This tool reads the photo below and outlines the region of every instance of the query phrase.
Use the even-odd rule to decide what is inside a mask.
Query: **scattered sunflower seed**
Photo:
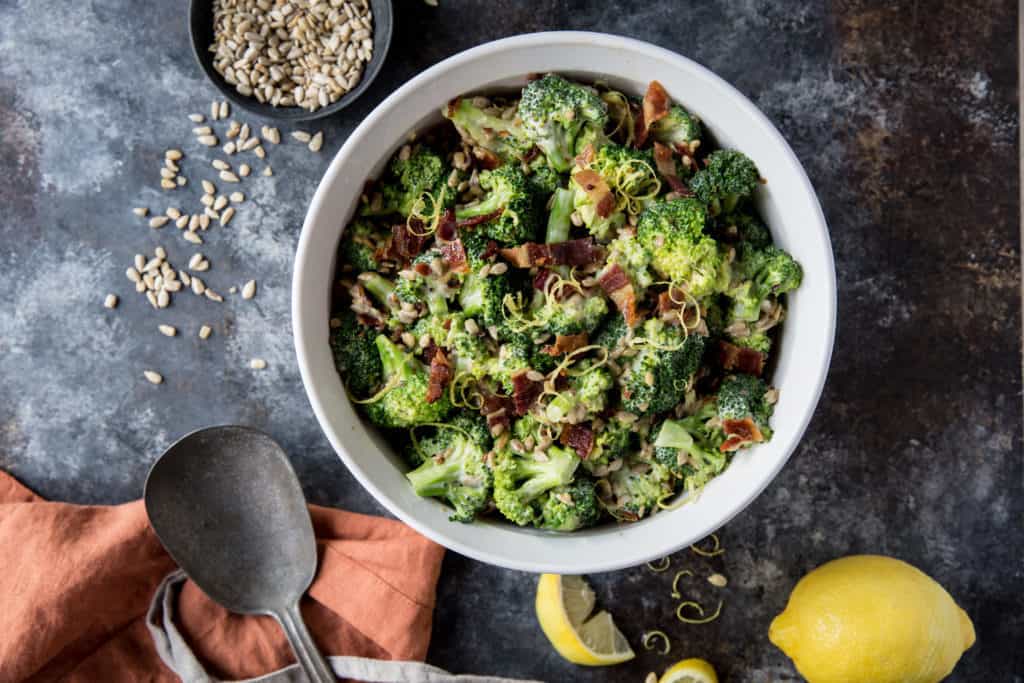
[[[162,178],[160,182],[160,187],[166,190],[175,189],[177,186],[175,182],[171,180],[166,178]]]
[[[232,155],[236,152],[237,148],[236,143],[232,141],[225,144],[222,149],[224,153],[228,155]]]
[[[222,101],[219,105],[219,119],[226,119],[230,113],[230,109],[228,101]]]
[[[223,209],[228,203],[228,198],[223,195],[219,195],[215,200],[212,207],[214,210],[219,211]]]
[[[158,385],[163,382],[163,378],[161,374],[155,371],[151,370],[145,370],[143,374],[146,380],[148,380],[151,384]]]
[[[190,215],[184,214],[177,219],[175,223],[176,227],[180,229],[184,229],[188,224],[190,220]]]
[[[225,182],[238,183],[240,181],[237,175],[229,171],[223,170],[219,174],[220,179]]]
[[[257,285],[255,280],[250,280],[243,285],[241,292],[242,297],[247,300],[251,299],[255,296],[256,292]]]
[[[179,209],[172,207],[166,208],[165,214],[169,219],[176,220],[181,217],[181,213]]]
[[[234,207],[227,207],[223,212],[220,217],[220,221],[222,226],[226,226],[232,219],[236,212]]]
[[[308,149],[313,152],[317,152],[321,149],[323,142],[323,135],[322,131],[316,133],[310,141],[308,145]]]
[[[215,159],[210,163],[216,170],[223,171],[228,170],[232,167],[228,163],[220,159]]]
[[[266,361],[260,358],[253,358],[250,362],[250,366],[252,369],[259,370],[265,369],[267,365]]]
[[[195,244],[202,244],[203,242],[202,238],[195,232],[191,231],[185,231],[183,234],[184,239],[189,242]]]
[[[207,180],[202,180],[201,182],[204,192],[208,194],[215,194],[216,190],[215,185],[211,181]]]
[[[219,119],[220,115],[219,116],[220,111],[218,103],[216,101],[212,101],[210,108],[210,118],[215,121]]]
[[[185,186],[187,183],[187,178],[179,175],[175,178],[176,184],[180,187]]]
[[[198,277],[193,275],[191,278],[191,288],[194,294],[198,295],[202,295],[206,289],[203,281]]]
[[[313,137],[307,132],[303,131],[293,131],[291,134],[292,137],[300,142],[305,143],[309,143]]]
[[[164,324],[159,324],[158,329],[162,335],[169,337],[173,337],[176,336],[177,332],[176,328],[172,326]]]
[[[204,115],[197,113],[192,113],[194,114],[189,114],[188,118],[195,123],[202,123],[205,119]]]
[[[198,137],[197,141],[201,144],[208,147],[213,147],[218,144],[218,140],[216,136],[212,135],[203,135]]]
[[[204,294],[207,298],[216,302],[223,302],[223,297],[214,291],[210,289],[205,289]]]
[[[162,228],[169,220],[167,216],[155,216],[150,219],[149,224],[150,227],[156,229]]]
[[[168,149],[165,153],[165,159],[172,161],[177,161],[183,158],[183,154],[180,150],[176,149]]]
[[[242,177],[246,177],[250,175],[251,169],[246,163],[242,163],[239,168],[238,175]]]
[[[280,131],[276,128],[267,126],[263,126],[261,130],[262,137],[269,142],[276,145],[280,143]]]
[[[264,159],[266,155],[264,148],[261,146],[256,146],[253,151],[257,158]]]
[[[137,207],[132,209],[132,211],[136,216],[143,217],[147,216],[148,212],[148,208],[144,207]]]
[[[212,329],[207,325],[202,325],[199,330],[198,333],[199,338],[204,340],[208,338],[212,333]]]
[[[113,294],[108,294],[104,300],[104,306],[109,309],[113,309],[117,307],[118,301],[118,297]]]
[[[718,573],[714,573],[708,577],[708,582],[715,586],[720,588],[726,586],[728,582],[726,577]]]
[[[269,165],[263,169],[262,175],[268,177],[272,176],[273,174],[272,168]]]
[[[239,191],[235,191],[230,194],[230,201],[234,203],[240,203],[245,201],[245,195]]]

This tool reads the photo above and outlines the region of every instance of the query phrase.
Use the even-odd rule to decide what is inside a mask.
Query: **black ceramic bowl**
[[[194,55],[204,72],[229,101],[241,108],[264,117],[287,121],[303,121],[317,119],[329,116],[343,109],[358,98],[371,84],[381,69],[389,47],[393,25],[392,5],[391,0],[369,0],[373,16],[373,54],[369,63],[365,66],[362,77],[356,87],[331,104],[311,112],[300,107],[277,107],[259,102],[256,98],[242,95],[215,70],[213,64],[213,54],[208,48],[213,42],[213,0],[190,0],[189,15],[191,43]]]

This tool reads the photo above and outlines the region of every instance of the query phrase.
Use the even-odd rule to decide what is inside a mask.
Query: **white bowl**
[[[296,256],[292,295],[294,339],[303,382],[319,423],[350,471],[383,506],[416,530],[448,548],[481,561],[519,570],[568,574],[614,570],[659,558],[706,537],[750,504],[787,462],[811,418],[824,384],[833,345],[836,304],[835,275],[829,235],[816,195],[799,161],[776,129],[750,101],[718,76],[690,60],[647,43],[611,35],[580,32],[551,32],[519,36],[488,43],[451,57],[415,77],[388,97],[362,122],[339,151],[322,180],[306,216]],[[462,524],[448,521],[449,509],[437,501],[417,497],[403,475],[407,468],[371,426],[362,422],[347,398],[328,345],[329,301],[336,249],[342,229],[355,210],[366,178],[376,177],[409,132],[439,121],[442,106],[457,95],[523,85],[528,74],[553,71],[591,81],[599,79],[627,92],[641,96],[652,78],[660,81],[674,100],[699,116],[721,146],[739,149],[751,157],[769,183],[758,191],[758,205],[777,242],[804,266],[803,287],[788,296],[789,314],[783,326],[772,380],[781,392],[773,419],[774,435],[770,442],[738,453],[727,470],[709,484],[696,501],[630,525],[609,524],[570,534],[543,532],[493,520]]]

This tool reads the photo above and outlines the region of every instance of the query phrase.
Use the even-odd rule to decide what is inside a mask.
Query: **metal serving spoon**
[[[298,602],[313,580],[317,566],[317,553],[313,529],[302,490],[284,451],[270,436],[253,429],[237,426],[222,426],[203,429],[187,435],[168,448],[150,470],[145,486],[144,499],[151,525],[171,557],[209,597],[235,613],[272,615],[283,628],[303,670],[313,683],[335,682],[332,671],[316,647],[299,613]]]

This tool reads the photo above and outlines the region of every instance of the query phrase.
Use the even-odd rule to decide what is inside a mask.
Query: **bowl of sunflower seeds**
[[[202,69],[218,89],[237,106],[259,115],[280,120],[301,121],[326,117],[347,107],[367,89],[381,69],[389,46],[393,27],[391,0],[190,0],[190,33],[193,52]]]

